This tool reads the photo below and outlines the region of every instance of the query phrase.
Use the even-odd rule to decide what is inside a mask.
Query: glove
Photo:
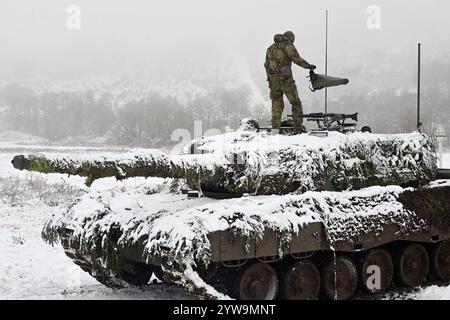
[[[316,68],[316,66],[311,64],[310,63],[309,69],[311,70],[315,70]]]

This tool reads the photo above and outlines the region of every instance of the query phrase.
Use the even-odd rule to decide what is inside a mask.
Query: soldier
[[[292,111],[295,128],[302,131],[306,131],[303,125],[303,118],[299,117],[303,112],[302,103],[299,97],[295,81],[293,78],[291,68],[292,62],[306,69],[314,70],[317,66],[310,64],[301,57],[294,45],[295,37],[293,31],[288,31],[283,34],[277,34],[274,38],[274,44],[267,49],[265,65],[270,91],[270,96],[272,103],[272,127],[274,132],[278,133],[281,126],[281,119],[284,107],[283,95],[286,95],[292,106]]]

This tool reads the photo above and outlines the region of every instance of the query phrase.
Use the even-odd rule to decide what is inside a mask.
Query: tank
[[[37,154],[15,156],[12,162],[17,169],[49,173],[59,173],[84,176],[89,188],[83,196],[70,202],[46,223],[41,236],[50,244],[62,244],[67,255],[79,266],[105,285],[118,288],[127,285],[146,285],[153,275],[166,282],[180,285],[195,294],[210,298],[233,298],[246,300],[275,299],[348,299],[382,294],[394,288],[415,287],[429,283],[450,282],[450,181],[449,170],[438,170],[436,152],[431,138],[420,132],[392,135],[355,132],[344,134],[332,131],[306,134],[276,135],[259,129],[255,122],[246,119],[239,130],[215,136],[199,138],[187,144],[183,154],[171,155],[155,150],[139,150],[120,155],[80,156]],[[95,188],[95,180],[112,176],[122,181],[107,189]]]

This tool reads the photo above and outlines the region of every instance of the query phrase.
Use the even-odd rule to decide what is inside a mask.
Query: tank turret
[[[87,156],[57,156],[41,154],[16,156],[12,162],[17,169],[49,173],[60,173],[84,176],[88,185],[97,179],[107,177],[115,177],[120,180],[135,176],[185,179],[191,187],[202,191],[210,197],[221,196],[237,197],[247,194],[257,195],[286,194],[293,192],[300,193],[308,191],[338,191],[352,189],[359,189],[376,185],[423,185],[435,179],[438,173],[436,153],[431,139],[420,132],[398,135],[383,135],[358,132],[346,135],[338,132],[331,132],[325,137],[318,137],[305,134],[289,136],[279,135],[271,135],[266,132],[241,130],[226,134],[194,140],[188,144],[183,155],[168,155],[156,150],[142,150],[120,155],[91,157]]]

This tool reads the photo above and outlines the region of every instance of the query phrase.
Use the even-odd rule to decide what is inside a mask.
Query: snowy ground
[[[47,152],[69,153],[120,152],[124,150],[102,150],[75,148],[33,147],[27,147],[19,145],[0,145],[0,299],[191,299],[192,297],[176,286],[170,286],[158,284],[148,286],[142,290],[131,288],[126,290],[116,291],[106,288],[76,266],[65,255],[60,247],[51,247],[44,243],[40,235],[42,227],[47,218],[66,200],[76,196],[84,188],[83,179],[79,177],[68,177],[54,174],[50,175],[15,171],[9,162],[15,154],[39,151],[43,148]],[[442,288],[432,286],[400,298],[415,299],[450,299],[450,287]],[[97,181],[92,188],[104,188],[105,181]],[[446,154],[444,167],[450,168],[450,154]]]
[[[190,299],[191,297],[178,287],[159,284],[149,286],[142,290],[131,288],[126,290],[116,291],[105,287],[75,265],[65,255],[61,247],[52,247],[43,242],[40,235],[42,227],[47,218],[56,210],[58,205],[79,193],[79,188],[84,188],[82,178],[76,177],[66,177],[59,175],[45,175],[15,171],[10,164],[13,155],[24,151],[16,147],[0,147],[0,299]],[[64,151],[76,152],[81,151],[72,149]]]

